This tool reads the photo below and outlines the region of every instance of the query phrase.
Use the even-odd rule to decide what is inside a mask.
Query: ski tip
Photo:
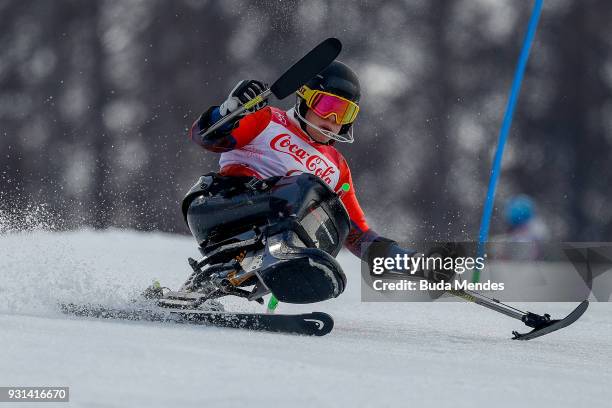
[[[577,320],[578,318],[582,316],[588,308],[589,304],[589,301],[585,299],[569,314],[563,320],[573,317],[573,321]]]
[[[580,311],[580,315],[582,315],[588,308],[589,304],[590,304],[588,300],[585,299],[585,300],[581,302],[579,306],[574,310],[576,310]]]
[[[312,331],[311,334],[317,336],[323,336],[331,332],[334,326],[334,321],[331,315],[323,312],[311,312],[311,313],[303,317],[303,321],[311,324]]]

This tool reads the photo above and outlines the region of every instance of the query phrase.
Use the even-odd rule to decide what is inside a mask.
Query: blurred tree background
[[[105,227],[113,226],[187,233],[179,209],[180,199],[199,175],[217,169],[218,157],[189,142],[186,130],[207,106],[220,103],[238,79],[255,78],[270,82],[320,40],[335,35],[345,44],[341,58],[359,73],[363,86],[362,110],[356,126],[356,144],[338,146],[351,166],[358,196],[371,225],[379,232],[398,240],[476,238],[492,159],[512,77],[532,7],[532,1],[494,0],[365,1],[111,0],[0,0],[0,209],[14,221],[32,216],[31,209],[41,204],[60,221],[56,228]],[[608,241],[612,230],[611,180],[612,114],[612,2],[555,0],[545,2],[505,155],[492,225],[494,231],[501,227],[501,203],[515,193],[532,195],[555,240]],[[295,101],[290,98],[277,104],[288,109]]]

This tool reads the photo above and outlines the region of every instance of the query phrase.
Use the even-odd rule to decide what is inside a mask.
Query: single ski
[[[282,333],[321,336],[328,334],[332,330],[334,322],[331,316],[325,313],[317,312],[302,314],[269,314],[209,311],[193,309],[133,308],[110,308],[102,305],[65,303],[59,306],[63,313],[84,317],[138,321],[169,322],[204,325],[210,326]]]
[[[586,300],[582,302],[569,314],[565,318],[556,320],[550,320],[550,316],[546,314],[540,324],[530,332],[522,334],[513,330],[514,340],[529,340],[561,329],[570,325],[580,318],[584,313],[587,310],[589,302]]]

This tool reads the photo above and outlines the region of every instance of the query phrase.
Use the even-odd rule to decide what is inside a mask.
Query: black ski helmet
[[[361,93],[360,84],[357,74],[349,67],[341,61],[335,60],[330,65],[309,81],[305,85],[314,90],[322,90],[347,99],[358,104],[360,99]],[[305,117],[308,107],[305,103],[301,103],[302,99],[298,94],[298,101],[296,108],[302,118]],[[347,134],[353,123],[342,126],[338,134]],[[298,118],[302,129],[306,132],[306,124]]]

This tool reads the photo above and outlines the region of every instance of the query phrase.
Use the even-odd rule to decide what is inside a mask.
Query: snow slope
[[[121,304],[156,278],[169,287],[177,287],[188,274],[186,257],[198,255],[193,241],[186,237],[115,230],[97,232],[87,230],[63,233],[33,232],[0,235],[0,385],[70,386],[71,402],[44,406],[103,407],[193,407],[276,406],[307,407],[372,406],[465,407],[484,406],[507,407],[602,407],[611,405],[612,307],[606,303],[595,303],[575,326],[528,343],[508,340],[513,329],[523,329],[519,323],[469,303],[360,303],[359,263],[349,253],[339,258],[349,278],[349,288],[340,298],[317,305],[296,306],[281,304],[279,312],[322,310],[333,314],[337,324],[332,334],[317,338],[168,324],[80,319],[60,315],[55,305],[58,300],[83,301],[93,299],[110,304]],[[559,316],[568,313],[575,304],[529,304],[531,310]],[[260,306],[236,300],[227,306],[255,310]]]

